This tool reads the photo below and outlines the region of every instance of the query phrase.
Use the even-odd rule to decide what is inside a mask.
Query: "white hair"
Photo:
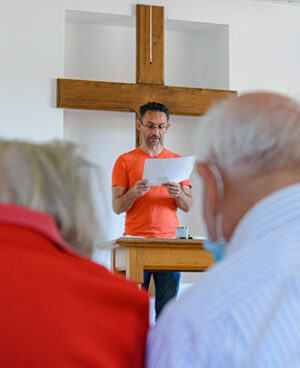
[[[86,160],[78,152],[78,147],[71,143],[55,141],[47,144],[36,144],[25,142],[0,140],[0,202],[17,204],[49,214],[54,218],[64,240],[68,242],[81,252],[90,256],[95,242],[104,239],[97,216],[92,193],[92,177],[98,175],[98,168]]]
[[[238,97],[234,97],[217,104],[206,114],[200,124],[197,140],[199,161],[212,162],[225,169],[230,176],[250,176],[260,172],[295,163],[300,161],[300,106],[290,98],[272,93],[249,93]]]

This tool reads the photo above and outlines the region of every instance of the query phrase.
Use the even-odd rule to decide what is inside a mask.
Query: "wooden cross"
[[[156,101],[164,104],[169,108],[170,114],[198,116],[203,114],[215,101],[229,97],[235,94],[235,91],[230,91],[210,89],[175,87],[164,86],[164,8],[159,6],[140,5],[136,5],[136,84],[66,79],[57,79],[57,107],[68,108],[101,110],[135,112],[137,113],[140,106],[150,101]],[[136,130],[136,145],[139,146],[139,132]]]

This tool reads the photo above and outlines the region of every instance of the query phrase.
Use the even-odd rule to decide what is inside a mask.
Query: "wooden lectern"
[[[126,277],[140,284],[143,282],[143,271],[202,271],[211,266],[214,262],[213,256],[203,248],[203,240],[195,239],[156,239],[129,237],[121,237],[115,240],[115,246],[112,252],[112,266],[114,272],[125,274]]]

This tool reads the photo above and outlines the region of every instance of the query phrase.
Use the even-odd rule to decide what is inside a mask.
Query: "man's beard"
[[[147,137],[147,141],[149,145],[153,146],[157,145],[161,143],[161,137],[157,135],[152,135],[149,137]]]

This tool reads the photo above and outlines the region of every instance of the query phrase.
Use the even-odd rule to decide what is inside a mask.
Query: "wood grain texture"
[[[144,249],[139,249],[135,247],[129,247],[128,249],[127,247],[126,260],[126,277],[129,279],[134,280],[139,283],[143,283],[144,277],[143,273],[144,271],[143,265],[144,263]]]
[[[151,238],[137,237],[123,236],[125,237],[120,237],[114,240],[114,244],[116,244],[122,247],[125,246],[133,246],[146,247],[150,245],[153,247],[158,247],[162,246],[169,247],[169,246],[174,247],[200,247],[202,250],[203,244],[203,239],[192,239],[170,238]]]
[[[137,84],[106,82],[81,80],[67,79],[57,79],[57,107],[81,109],[103,110],[114,111],[137,112],[140,105],[152,101],[158,101],[168,106],[171,114],[197,116],[203,115],[212,104],[216,101],[236,95],[235,91],[196,88],[174,87],[161,85]]]
[[[163,85],[164,83],[164,7],[152,6],[152,16],[150,21],[150,15],[151,13],[149,5],[137,5],[136,8],[136,83],[156,84]]]
[[[185,271],[202,271],[206,269],[213,264],[213,260],[211,254],[202,249],[190,247],[176,247],[172,248],[167,246],[162,252],[162,247],[145,247],[144,250],[144,270],[162,270]]]
[[[159,239],[133,238],[122,237],[115,240],[118,245],[114,250],[115,261],[113,259],[114,271],[121,271],[126,270],[126,276],[134,281],[141,283],[144,270],[151,271],[201,271],[205,270],[215,263],[211,254],[202,248],[203,240],[187,239]],[[123,254],[127,254],[126,258]]]

